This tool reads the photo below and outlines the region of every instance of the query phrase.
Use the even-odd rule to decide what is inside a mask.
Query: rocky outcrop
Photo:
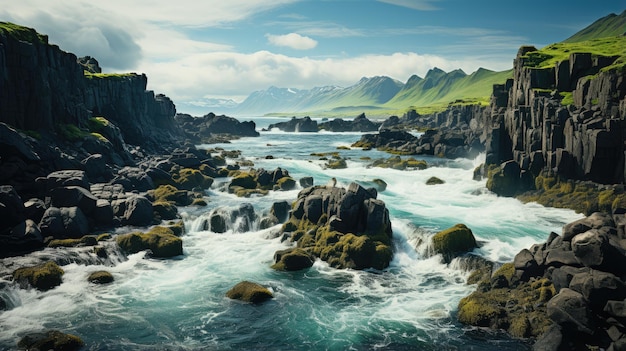
[[[318,123],[307,116],[308,117],[300,118],[292,117],[291,119],[285,122],[281,122],[269,125],[266,130],[278,129],[285,132],[318,132],[319,128]]]
[[[31,333],[21,338],[17,344],[18,349],[31,350],[35,350],[39,351],[50,350],[76,351],[81,350],[84,346],[84,342],[77,336],[61,332],[57,330],[52,330],[40,333]]]
[[[361,114],[352,120],[344,120],[340,118],[336,118],[327,122],[323,122],[318,125],[320,130],[324,130],[332,132],[370,132],[377,131],[382,123],[380,122],[373,122],[366,117],[365,114]]]
[[[166,97],[146,90],[147,79],[146,75],[130,74],[112,74],[90,73],[97,70],[96,66],[89,58],[80,60],[73,54],[62,51],[59,47],[49,44],[46,36],[37,33],[32,29],[21,27],[17,30],[6,30],[0,26],[0,88],[0,121],[19,129],[33,131],[49,131],[58,129],[63,125],[73,125],[79,127],[87,127],[88,119],[95,116],[102,116],[120,126],[125,140],[128,144],[149,146],[159,149],[163,147],[164,141],[172,141],[177,129],[174,123],[175,105]],[[85,67],[91,65],[92,69]]]
[[[605,349],[616,349],[626,341],[626,316],[623,312],[626,307],[626,282],[624,278],[626,271],[625,219],[623,214],[613,215],[595,213],[590,216],[563,226],[562,235],[551,233],[547,241],[519,252],[512,263],[507,264],[508,270],[501,270],[479,284],[476,292],[463,300],[459,308],[465,313],[463,321],[473,324],[507,329],[514,334],[513,323],[504,323],[504,314],[508,315],[509,320],[517,320],[515,329],[522,327],[521,337],[545,335],[538,339],[535,349],[557,350],[584,344]],[[518,304],[524,304],[521,309],[503,310],[502,300],[511,301],[514,297],[519,298]],[[547,318],[548,324],[536,325],[533,321]]]
[[[626,76],[621,69],[601,70],[615,62],[615,57],[592,56],[586,53],[572,53],[568,60],[563,61],[550,68],[535,68],[530,58],[536,49],[532,47],[522,47],[514,62],[514,77],[504,85],[495,87],[492,99],[490,121],[485,126],[487,164],[499,165],[504,162],[515,161],[520,169],[518,183],[522,184],[521,190],[528,190],[526,178],[535,177],[543,170],[567,179],[588,180],[604,184],[622,183],[624,179],[624,132],[623,119],[626,115]],[[567,105],[563,105],[563,98],[569,95],[573,100]]]
[[[366,189],[355,183],[351,183],[347,189],[330,186],[317,186],[302,190],[293,206],[289,221],[282,226],[281,233],[283,238],[296,243],[298,247],[338,268],[362,269],[371,267],[382,270],[387,267],[392,257],[391,241],[392,231],[388,211],[383,201],[376,199],[377,191],[373,188]],[[285,256],[280,252],[278,262]]]
[[[188,140],[194,143],[206,143],[221,142],[225,140],[241,137],[256,137],[260,134],[255,130],[256,126],[253,121],[241,122],[234,118],[222,115],[217,117],[214,113],[210,113],[202,117],[193,117],[187,114],[177,114],[175,119],[184,132]]]

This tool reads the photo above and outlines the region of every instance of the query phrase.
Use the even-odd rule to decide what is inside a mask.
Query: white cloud
[[[317,46],[318,42],[310,37],[302,36],[296,33],[291,33],[284,35],[277,35],[265,34],[270,44],[277,46],[289,47],[293,49],[300,50],[307,50],[315,48]]]
[[[438,10],[439,8],[432,3],[440,1],[438,0],[378,0],[378,1],[399,6],[413,9],[421,11],[429,11]]]

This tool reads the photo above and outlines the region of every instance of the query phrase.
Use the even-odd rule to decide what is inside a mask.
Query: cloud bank
[[[319,42],[306,36],[302,36],[296,33],[290,33],[285,35],[275,35],[267,34],[266,36],[270,44],[277,46],[289,47],[293,49],[300,50],[307,50],[315,48]]]

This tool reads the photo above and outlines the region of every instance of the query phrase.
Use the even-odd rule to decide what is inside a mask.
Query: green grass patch
[[[7,22],[0,22],[0,32],[2,32],[8,36],[14,38],[18,40],[23,41],[34,43],[48,44],[48,36],[46,35],[40,34],[34,29],[18,25],[13,23]]]
[[[88,71],[84,70],[84,77],[90,80],[100,79],[119,80],[123,80],[129,78],[139,76],[135,73],[92,73]]]
[[[88,126],[90,131],[93,132],[99,132],[103,130],[104,128],[108,127],[110,123],[106,118],[102,117],[93,117],[88,120]]]
[[[71,124],[57,124],[57,133],[64,139],[72,142],[81,140],[90,134],[82,130],[75,125]]]
[[[618,56],[617,60],[611,65],[602,69],[602,71],[618,70],[623,71],[626,65],[626,36],[617,36],[571,43],[567,42],[551,44],[539,50],[529,52],[522,57],[525,62],[525,66],[537,68],[547,68],[554,67],[556,63],[569,59],[570,54],[575,53],[591,53],[593,57],[604,56],[608,57],[613,56]]]
[[[561,101],[561,105],[564,106],[573,105],[574,103],[573,94],[570,92],[561,92],[559,93],[562,98]]]

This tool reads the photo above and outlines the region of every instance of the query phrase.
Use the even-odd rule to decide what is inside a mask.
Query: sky
[[[0,20],[35,28],[64,50],[82,56],[96,57],[105,72],[139,72],[148,75],[148,89],[172,97],[179,111],[201,115],[212,111],[212,99],[231,99],[240,103],[251,93],[271,86],[304,89],[332,85],[346,87],[357,83],[360,78],[384,75],[405,82],[413,75],[424,77],[429,70],[436,67],[448,72],[459,68],[469,74],[481,67],[497,71],[510,69],[518,48],[523,45],[533,45],[539,48],[565,39],[602,17],[612,13],[618,14],[626,9],[626,0],[515,1],[501,0],[233,0],[105,0],[0,0]]]

